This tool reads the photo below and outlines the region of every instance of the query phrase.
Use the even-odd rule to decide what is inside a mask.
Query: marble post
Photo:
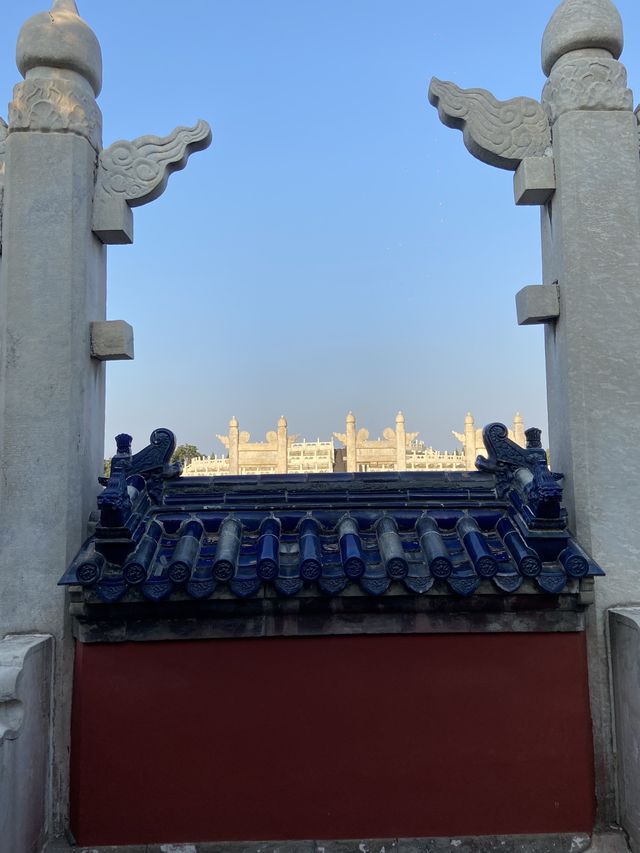
[[[189,153],[209,143],[210,129],[202,123],[190,131],[180,129],[169,138],[146,137],[102,150],[101,114],[96,102],[102,83],[101,48],[95,35],[79,15],[75,0],[54,0],[52,8],[29,19],[20,32],[15,56],[24,80],[15,87],[7,126],[0,121],[0,209],[2,263],[0,269],[0,621],[2,633],[47,633],[55,638],[53,704],[53,768],[49,798],[51,830],[59,831],[65,823],[68,801],[68,737],[71,702],[72,646],[63,590],[55,584],[87,534],[87,524],[94,505],[104,456],[105,358],[132,357],[132,343],[108,353],[96,342],[110,340],[106,319],[106,233],[98,234],[102,214],[116,212],[131,234],[131,206],[149,201],[162,192],[170,172],[183,166]],[[150,167],[137,185],[133,174],[143,156]],[[131,153],[131,163],[119,156],[126,150]]]
[[[277,473],[281,473],[286,474],[288,469],[288,432],[287,421],[282,415],[277,423]]]
[[[93,185],[101,146],[101,115],[95,100],[101,89],[102,64],[99,43],[87,25],[76,15],[74,3],[56,2],[50,14],[35,16],[21,29],[16,60],[25,80],[14,88],[5,153],[5,180],[2,223],[0,398],[0,579],[0,625],[3,633],[44,632],[55,637],[55,701],[53,709],[53,773],[50,797],[53,827],[61,825],[67,810],[67,769],[65,752],[70,724],[72,647],[63,591],[55,583],[86,535],[88,517],[94,507],[103,460],[105,365],[90,355],[90,322],[105,320],[106,294],[106,249],[91,230]]]
[[[355,417],[352,412],[349,412],[346,419],[346,433],[347,467],[347,472],[353,472],[357,471],[357,449],[356,444],[357,440],[356,421]]]
[[[596,604],[589,614],[590,687],[592,696],[599,824],[616,821],[616,800],[606,636],[606,612],[611,606],[637,600],[640,577],[639,479],[640,407],[638,318],[640,313],[640,171],[638,125],[624,67],[618,60],[624,43],[620,15],[611,0],[563,0],[547,25],[542,44],[542,67],[548,78],[540,103],[527,97],[500,103],[486,90],[460,90],[455,84],[432,80],[429,97],[446,125],[463,129],[465,143],[473,155],[492,165],[515,171],[514,186],[516,204],[541,204],[544,284],[527,287],[518,296],[519,323],[545,322],[548,406],[552,468],[564,473],[565,502],[570,512],[570,526],[579,540],[608,573],[596,586]]]
[[[522,447],[526,447],[526,440],[524,426],[524,421],[522,415],[518,412],[514,417],[512,429],[513,429],[513,437],[515,442]]]
[[[229,475],[239,475],[239,423],[234,415],[229,422],[228,450],[229,448]]]
[[[464,447],[466,468],[469,472],[475,470],[475,463],[477,454],[476,443],[476,430],[474,418],[469,411],[465,417],[464,428]]]
[[[399,412],[396,418],[396,471],[406,471],[407,466],[406,459],[406,438],[405,419],[403,413]]]

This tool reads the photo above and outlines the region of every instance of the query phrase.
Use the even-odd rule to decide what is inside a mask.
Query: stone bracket
[[[134,339],[132,326],[123,320],[91,322],[90,326],[90,337],[91,357],[100,361],[123,360],[132,360],[134,356]]]
[[[524,287],[516,295],[517,321],[519,325],[527,325],[540,324],[554,321],[560,316],[559,286],[557,282],[546,285],[532,285]]]
[[[532,205],[542,205],[546,204],[555,191],[556,186],[555,175],[555,166],[553,157],[544,156],[542,157],[528,157],[522,160],[514,175],[514,196],[515,204],[519,206]]]
[[[166,137],[144,136],[132,141],[118,141],[100,153],[93,211],[93,231],[104,244],[129,244],[133,242],[133,218],[131,208],[149,203],[163,194],[172,173],[185,167],[190,155],[209,146],[212,138],[211,130],[207,122],[200,120],[193,128],[179,127]]]

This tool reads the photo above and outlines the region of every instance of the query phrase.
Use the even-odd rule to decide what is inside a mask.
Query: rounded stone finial
[[[346,419],[347,423],[355,424],[356,420],[354,414],[351,412],[349,412]]]
[[[396,423],[405,423],[405,418],[402,412],[403,411],[399,411],[396,417]]]
[[[599,49],[608,51],[615,59],[619,58],[623,48],[623,26],[619,12],[611,0],[563,0],[551,18],[544,32],[542,44],[542,66],[544,73],[548,76],[556,62],[564,55],[572,51],[586,49]]]
[[[96,96],[100,93],[102,82],[102,57],[100,45],[93,31],[79,15],[75,0],[54,0],[51,10],[37,14],[26,21],[19,34],[16,51],[16,60],[19,71],[25,76],[29,70],[39,67],[58,68],[77,72],[89,82]]]
[[[239,425],[237,418],[233,415],[229,423],[229,427],[233,428],[237,428]]]
[[[474,419],[471,413],[469,412],[468,412],[465,418],[465,424],[472,424],[474,423]]]
[[[281,428],[285,428],[287,427],[287,423],[286,418],[282,415],[281,415],[278,421],[278,427]]]
[[[514,417],[514,423],[523,423],[523,419],[522,415],[518,412],[517,411]]]

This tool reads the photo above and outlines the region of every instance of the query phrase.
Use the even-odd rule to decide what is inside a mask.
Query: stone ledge
[[[469,838],[423,838],[413,839],[403,838],[371,840],[323,841],[245,842],[184,843],[97,847],[75,847],[62,842],[54,842],[47,847],[44,853],[448,853],[543,853],[581,853],[586,850],[595,853],[626,853],[628,849],[623,834],[611,832],[591,837],[585,833],[542,835],[483,836]]]

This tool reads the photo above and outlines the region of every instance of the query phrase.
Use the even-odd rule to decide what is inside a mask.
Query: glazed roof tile
[[[558,595],[581,578],[604,574],[567,530],[558,475],[549,472],[537,429],[527,431],[530,446],[525,450],[509,440],[505,426],[493,423],[483,430],[489,458],[478,458],[478,472],[402,472],[201,477],[180,477],[180,468],[169,461],[176,442],[169,430],[155,430],[148,447],[132,457],[129,436],[117,436],[118,452],[112,459],[111,475],[98,499],[100,518],[94,535],[85,544],[59,583],[84,587],[86,592],[101,602],[199,600],[223,596],[242,598],[363,595],[367,596],[443,594],[468,597],[483,589],[510,596],[532,586],[544,595]]]

